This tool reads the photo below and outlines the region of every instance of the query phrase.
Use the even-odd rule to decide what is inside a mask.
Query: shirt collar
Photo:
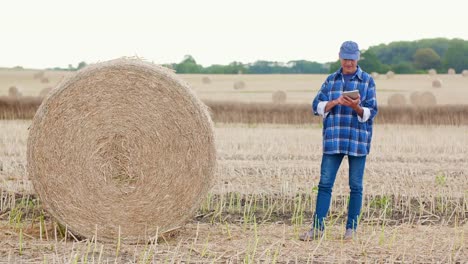
[[[353,76],[351,78],[352,80],[355,76],[356,77],[362,81],[363,79],[362,77],[363,73],[362,69],[357,64],[357,69]],[[339,68],[341,69],[338,69],[336,73],[336,77],[338,77],[342,78],[343,73],[342,72],[342,67]]]

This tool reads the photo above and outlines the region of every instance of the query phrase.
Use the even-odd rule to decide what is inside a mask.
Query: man
[[[348,156],[350,196],[345,234],[343,239],[352,239],[357,227],[362,204],[363,178],[367,154],[369,154],[372,136],[373,121],[378,111],[376,97],[375,84],[373,78],[359,67],[357,63],[360,57],[358,45],[352,41],[346,41],[341,46],[339,54],[341,65],[340,69],[327,77],[313,101],[312,106],[314,114],[323,116],[323,152],[321,164],[321,172],[313,223],[311,230],[301,235],[300,239],[305,241],[319,238],[323,235],[325,226],[324,221],[329,210],[333,185],[339,168],[344,156]],[[354,99],[341,93],[345,91],[358,90],[360,94]]]

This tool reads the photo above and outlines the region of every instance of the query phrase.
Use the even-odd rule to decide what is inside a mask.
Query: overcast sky
[[[156,63],[180,62],[186,54],[192,55],[198,63],[207,66],[214,64],[227,64],[233,61],[246,63],[262,60],[286,62],[292,60],[304,59],[323,63],[336,60],[340,44],[346,40],[355,40],[362,50],[382,43],[387,44],[393,41],[414,40],[439,37],[468,39],[468,25],[462,0],[429,1],[425,0],[364,1],[265,0],[163,0],[130,0],[126,1],[94,0],[69,1],[65,0],[12,0],[2,2],[0,8],[0,67],[22,66],[28,68],[67,67],[69,63],[75,66],[82,61],[93,63],[126,56],[138,56]]]

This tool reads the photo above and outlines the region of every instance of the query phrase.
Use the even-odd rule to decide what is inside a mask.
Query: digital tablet
[[[359,91],[358,90],[355,90],[351,91],[345,91],[343,92],[343,96],[347,96],[353,98],[351,99],[356,99],[358,97],[359,93]]]

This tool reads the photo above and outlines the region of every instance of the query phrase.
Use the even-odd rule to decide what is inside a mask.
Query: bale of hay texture
[[[233,86],[235,90],[236,89],[243,89],[247,86],[246,85],[244,81],[236,81]]]
[[[388,99],[388,105],[392,107],[395,107],[402,106],[406,105],[406,99],[404,95],[402,94],[392,94]]]
[[[413,92],[410,96],[411,103],[415,106],[420,107],[428,107],[436,105],[436,98],[433,93],[429,92],[430,91],[427,91],[423,92]]]
[[[373,79],[378,79],[379,75],[380,74],[376,72],[372,72],[371,75]]]
[[[34,79],[41,79],[45,76],[45,72],[43,71],[39,71],[37,72],[33,75]]]
[[[48,78],[46,77],[44,77],[40,79],[41,83],[49,83],[50,82]]]
[[[202,79],[202,83],[206,84],[210,84],[211,82],[211,78],[207,76],[204,76]]]
[[[273,103],[278,104],[286,103],[287,97],[287,96],[286,92],[285,92],[281,90],[274,92],[272,95],[272,99]]]
[[[461,74],[462,74],[463,77],[468,77],[468,70],[463,70]]]
[[[393,71],[388,71],[386,74],[387,79],[389,79],[394,78],[395,74]]]
[[[449,68],[447,73],[450,75],[452,75],[456,74],[456,73],[455,69],[451,68]]]
[[[193,215],[212,186],[216,162],[213,125],[206,106],[198,99],[185,82],[168,69],[135,59],[119,59],[87,66],[61,83],[46,97],[36,113],[31,125],[27,146],[28,175],[46,210],[75,234],[90,238],[96,235],[98,240],[114,242],[118,239],[132,243],[147,239],[156,234],[169,231],[180,226]]]
[[[10,88],[9,86],[8,95],[9,97],[16,98],[21,97],[22,95],[21,91],[15,86],[11,86]]]
[[[441,88],[442,86],[442,81],[439,79],[434,79],[432,82],[432,87],[435,88]]]
[[[434,69],[430,69],[429,71],[428,69],[428,74],[431,76],[433,76],[437,74],[437,71]]]

